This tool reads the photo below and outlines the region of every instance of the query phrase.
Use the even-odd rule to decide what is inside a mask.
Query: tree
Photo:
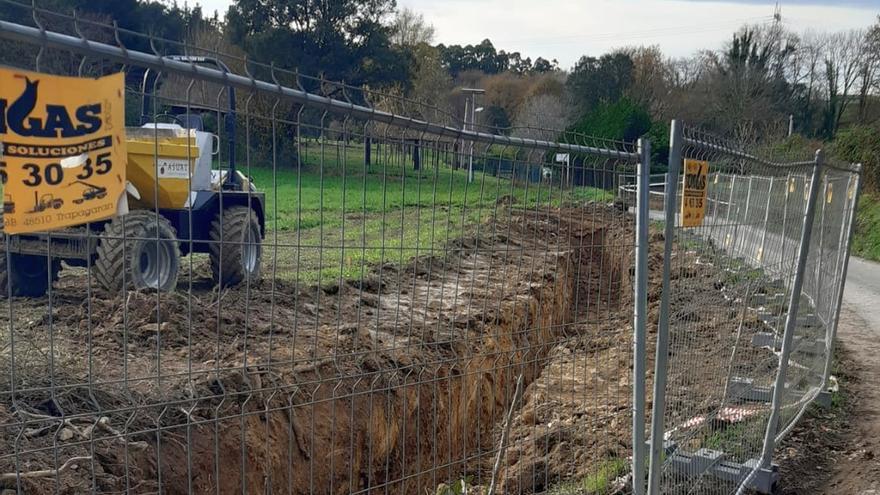
[[[818,96],[823,78],[822,73],[822,61],[825,49],[825,36],[809,30],[798,40],[798,48],[792,56],[788,77],[795,89],[795,109],[794,113],[796,125],[800,127],[802,132],[812,136],[817,125],[815,117],[821,113],[821,107]]]
[[[227,14],[227,28],[233,41],[258,60],[274,62],[282,68],[296,68],[305,75],[320,75],[330,80],[343,81],[356,85],[366,84],[380,86],[409,81],[409,63],[406,51],[392,45],[393,28],[385,23],[385,19],[392,13],[395,6],[394,0],[336,0],[332,2],[321,0],[235,0]],[[320,84],[304,80],[307,89],[316,90]]]
[[[538,73],[544,73],[559,70],[558,63],[556,59],[549,61],[542,57],[538,57],[535,61],[531,71]]]
[[[784,68],[787,59],[796,49],[786,41],[778,25],[767,29],[746,26],[734,35],[731,42],[716,60],[714,68],[709,74],[706,90],[712,97],[707,100],[710,112],[707,117],[712,127],[721,132],[732,135],[739,141],[754,141],[757,137],[778,131],[783,121],[792,108],[791,101],[792,88],[784,76]]]
[[[142,33],[149,33],[156,37],[179,41],[184,39],[188,30],[196,28],[203,23],[217,23],[216,19],[212,20],[204,17],[201,7],[189,8],[180,8],[177,3],[168,4],[153,0],[41,0],[37,5],[43,10],[65,14],[70,14],[75,11],[80,15],[85,15],[85,20],[96,20],[107,25],[115,20],[120,28]],[[0,2],[0,18],[7,21],[33,26],[33,18],[30,10],[8,2]],[[74,34],[73,23],[59,16],[43,16],[43,20],[50,29],[67,34]],[[128,49],[151,52],[149,39],[143,37],[126,36],[124,40]],[[82,23],[80,27],[92,31],[86,34],[99,34],[98,40],[114,42],[113,34],[104,28],[102,33],[94,33],[101,28],[89,27],[87,23]]]
[[[601,104],[615,102],[621,98],[632,83],[634,65],[632,60],[627,54],[618,52],[604,55],[598,58],[583,56],[574,67],[569,77],[567,84],[579,113],[584,114],[589,113]]]
[[[851,102],[850,96],[859,76],[859,67],[865,33],[861,31],[851,31],[829,35],[826,41],[824,56],[827,107],[824,112],[823,129],[826,137],[833,138],[839,128],[843,116]]]
[[[625,98],[622,98],[613,102],[600,104],[593,112],[583,116],[569,129],[579,134],[597,138],[613,140],[634,141],[651,130],[652,124],[650,114],[644,108]]]
[[[542,94],[528,98],[521,106],[513,122],[513,136],[536,139],[548,139],[544,129],[556,131],[557,136],[561,130],[568,128],[570,121],[570,110],[568,106],[560,95]]]
[[[532,62],[530,57],[523,58],[519,52],[512,52],[508,54],[508,67],[510,71],[520,75],[526,74],[532,71]]]
[[[478,86],[484,88],[486,92],[483,101],[489,106],[497,107],[504,110],[507,115],[515,115],[519,107],[525,99],[531,84],[531,80],[527,78],[507,72],[506,73],[496,74],[483,77]]]
[[[496,105],[489,105],[485,110],[484,122],[489,131],[495,134],[508,134],[510,131],[511,123],[509,114],[504,108]]]
[[[410,48],[424,44],[429,45],[433,42],[435,31],[434,26],[426,22],[423,15],[405,7],[397,13],[392,26],[394,32],[391,36],[391,40],[394,44]]]
[[[860,48],[860,61],[859,76],[860,80],[859,93],[859,123],[865,123],[867,119],[868,102],[871,90],[875,88],[880,89],[880,16],[878,16],[877,23],[871,27],[865,35]]]
[[[871,55],[879,66],[880,64],[880,15],[878,15],[877,21],[869,30],[867,36],[867,45]],[[876,89],[880,90],[880,69],[878,69],[873,84]]]
[[[658,46],[640,47],[626,48],[619,51],[631,58],[633,65],[632,82],[626,93],[629,98],[640,105],[656,114],[664,114],[668,104],[666,100],[669,90],[669,67],[665,60],[663,55]]]
[[[451,106],[450,94],[453,86],[452,79],[441,64],[438,48],[423,44],[414,48],[415,59],[415,66],[412,72],[412,98],[435,109],[434,115],[421,115],[425,118],[449,122],[454,110]]]

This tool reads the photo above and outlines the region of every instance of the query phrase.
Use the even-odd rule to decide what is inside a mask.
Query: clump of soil
[[[0,355],[0,367],[15,371],[4,375],[0,395],[0,473],[31,473],[0,478],[0,487],[20,488],[27,493],[112,491],[185,493],[189,492],[378,493],[422,494],[464,475],[485,480],[499,438],[499,422],[509,407],[518,375],[528,388],[512,437],[511,456],[522,458],[518,445],[543,445],[549,463],[566,455],[563,444],[593,438],[583,449],[622,456],[627,446],[627,415],[631,316],[622,303],[630,297],[632,218],[603,205],[538,212],[516,211],[477,227],[471,236],[454,241],[441,256],[422,256],[403,266],[378,266],[362,281],[306,288],[274,280],[218,292],[181,285],[173,294],[131,292],[114,297],[86,288],[85,275],[62,276],[50,300],[13,300],[0,325],[10,329],[8,349]],[[539,431],[535,425],[553,417],[555,400],[571,393],[573,384],[593,395],[582,401],[585,436],[559,436],[552,427]],[[523,470],[515,460],[502,472],[501,483],[512,488]],[[33,474],[51,469],[51,476]]]
[[[583,272],[597,266],[618,266],[619,278],[604,276],[592,281],[599,285],[582,291],[594,302],[599,294],[616,294],[618,301],[601,296],[601,304],[576,305],[572,323],[567,330],[571,338],[556,344],[542,361],[543,373],[529,386],[513,426],[503,474],[503,487],[510,493],[614,493],[626,491],[632,452],[632,293],[632,232],[624,228],[610,228],[601,259],[583,259],[575,265]],[[751,418],[749,406],[729,406],[738,402],[726,392],[728,375],[754,377],[759,385],[769,383],[775,372],[776,357],[771,350],[751,345],[753,335],[769,330],[750,306],[750,298],[758,293],[772,292],[773,282],[763,277],[745,278],[732,268],[735,260],[705,244],[689,246],[677,242],[672,251],[670,279],[670,324],[672,340],[669,350],[666,427],[683,450],[690,451],[711,445],[736,453],[729,445],[711,444],[713,436],[724,440],[723,431]],[[660,294],[662,289],[663,235],[657,231],[650,235],[648,309],[647,411],[651,410],[654,363]],[[738,434],[731,434],[730,441],[742,440]]]

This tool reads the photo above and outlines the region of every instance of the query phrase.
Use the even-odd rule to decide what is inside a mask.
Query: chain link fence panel
[[[0,343],[0,491],[18,493],[137,493],[442,494],[629,493],[634,444],[644,445],[644,403],[644,359],[634,364],[634,346],[644,356],[644,341],[634,341],[633,316],[639,272],[635,216],[614,205],[618,175],[648,169],[645,148],[539,128],[497,136],[447,111],[403,97],[284,71],[211,46],[182,44],[120,29],[98,20],[68,16],[3,0],[5,19],[0,19],[0,62],[13,70],[83,77],[125,73],[127,139],[147,143],[152,179],[138,182],[128,215],[61,231],[3,236],[3,305]],[[166,146],[177,142],[186,173],[173,187],[183,187],[184,203],[174,206],[161,199],[172,186],[160,175]],[[21,284],[25,274],[40,287]]]
[[[651,493],[742,493],[748,488],[768,493],[779,476],[771,462],[774,446],[803,413],[808,405],[825,392],[843,283],[858,177],[858,168],[824,162],[821,152],[814,157],[793,153],[748,152],[715,136],[673,123],[673,161],[681,160],[667,182],[668,199],[675,198],[675,205],[666,209],[669,260],[666,309],[661,309],[660,339],[656,373],[665,377],[655,399],[652,438],[664,438],[653,447],[652,461],[661,466],[650,475]],[[685,227],[679,207],[683,193],[682,167],[694,160],[708,164],[706,214],[700,226]]]

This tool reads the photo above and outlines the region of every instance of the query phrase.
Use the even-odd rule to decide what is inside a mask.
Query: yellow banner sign
[[[124,131],[124,77],[122,73],[96,79],[65,77],[0,68],[0,171],[4,185],[3,231],[10,234],[52,230],[113,217],[125,199],[125,178],[126,155]]]
[[[701,225],[704,217],[707,203],[708,169],[708,162],[688,159],[684,161],[684,177],[682,193],[681,220],[683,227],[696,227]]]

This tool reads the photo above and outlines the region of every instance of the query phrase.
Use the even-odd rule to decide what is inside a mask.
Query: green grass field
[[[421,170],[414,170],[408,156],[398,153],[374,154],[372,165],[364,171],[362,147],[350,147],[341,153],[335,144],[311,145],[301,151],[302,167],[298,169],[291,165],[275,169],[254,165],[242,171],[251,176],[258,188],[267,194],[265,258],[270,263],[266,270],[272,270],[271,260],[277,260],[276,276],[295,279],[302,283],[328,283],[343,278],[359,278],[374,265],[387,262],[404,263],[415,255],[440,254],[446,243],[504,210],[506,204],[512,203],[521,208],[542,208],[586,200],[611,200],[611,193],[600,189],[588,188],[561,189],[558,184],[517,182],[476,172],[474,182],[468,184],[466,170],[454,170],[442,160],[436,168],[428,152]]]

